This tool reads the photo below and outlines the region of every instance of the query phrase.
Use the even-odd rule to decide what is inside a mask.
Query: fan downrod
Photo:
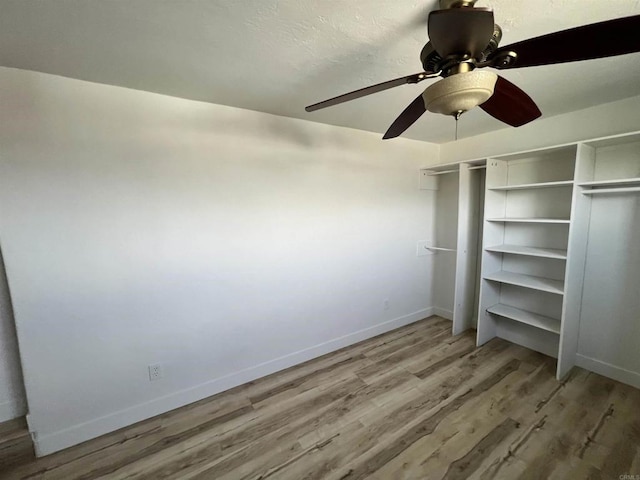
[[[473,7],[478,0],[439,0],[440,9],[460,8],[464,8]]]

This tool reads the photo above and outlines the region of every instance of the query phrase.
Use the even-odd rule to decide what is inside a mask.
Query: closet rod
[[[450,173],[455,173],[459,171],[458,169],[453,169],[451,170],[447,170],[443,171],[435,172],[430,171],[427,175],[429,176],[433,176],[442,175]]]
[[[468,170],[476,170],[485,169],[487,168],[486,165],[479,165],[481,166],[477,166],[469,167]]]
[[[586,190],[582,191],[582,194],[587,195],[607,194],[624,193],[640,192],[640,187],[627,187],[625,188],[610,188],[594,189]]]

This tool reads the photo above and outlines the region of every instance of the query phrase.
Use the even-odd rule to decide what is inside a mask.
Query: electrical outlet
[[[389,310],[390,306],[390,304],[389,299],[385,299],[383,302],[383,307],[385,311]]]
[[[159,364],[148,365],[149,380],[152,381],[156,381],[164,377],[163,376],[162,366]]]

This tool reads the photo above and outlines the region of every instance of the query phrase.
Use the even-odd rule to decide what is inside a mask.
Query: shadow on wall
[[[25,398],[24,386],[19,354],[12,306],[2,253],[0,249],[0,422],[21,416],[27,413]]]
[[[137,122],[143,129],[137,133],[146,136],[150,142],[182,142],[191,140],[200,145],[209,145],[214,153],[220,150],[221,146],[234,146],[241,144],[248,149],[254,148],[262,152],[291,149],[300,157],[299,147],[316,154],[331,152],[332,156],[338,155],[344,156],[354,152],[358,158],[367,158],[362,156],[363,150],[375,152],[388,151],[390,155],[397,154],[398,144],[412,145],[418,154],[422,154],[425,143],[404,139],[397,139],[392,142],[382,142],[381,134],[345,128],[341,128],[316,122],[312,114],[305,120],[285,117],[259,112],[250,112],[239,108],[196,102],[192,102],[189,109],[180,110],[181,105],[171,105],[165,110],[171,113],[171,117],[162,118],[150,124],[146,121]],[[180,140],[176,140],[175,131],[186,133]]]

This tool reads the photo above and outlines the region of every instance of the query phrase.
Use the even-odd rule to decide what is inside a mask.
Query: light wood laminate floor
[[[333,479],[337,480],[374,479],[617,479],[626,474],[640,474],[640,391],[578,368],[561,384],[554,379],[555,360],[497,339],[476,350],[473,332],[452,338],[450,322],[434,317],[358,344],[59,453],[18,466],[0,475],[4,479],[249,479]]]

